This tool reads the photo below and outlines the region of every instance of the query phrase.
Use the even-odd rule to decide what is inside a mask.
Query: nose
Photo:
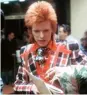
[[[40,31],[40,38],[43,38],[44,36],[44,35],[43,31]]]

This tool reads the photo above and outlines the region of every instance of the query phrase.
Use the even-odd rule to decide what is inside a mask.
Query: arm
[[[16,80],[14,84],[14,91],[16,91],[20,92],[21,91],[25,92],[29,92],[34,90],[34,92],[37,92],[36,86],[35,86],[29,78],[29,77],[28,73],[24,70],[24,68],[28,71],[30,70],[28,69],[29,67],[24,64],[26,64],[24,58],[22,58],[22,60],[18,69],[18,72],[16,76]],[[21,54],[25,51],[25,47],[23,48],[22,48],[20,52],[21,52]]]
[[[27,85],[29,82],[29,78],[26,72],[23,70],[23,66],[20,65],[18,69],[18,72],[16,76],[16,80],[14,84],[15,84],[14,89],[16,91],[21,91],[22,90],[23,91],[22,87],[23,85]]]
[[[16,78],[16,80],[14,84],[14,91],[18,92],[32,93],[30,92],[37,93],[38,93],[38,91],[36,87],[33,83],[29,78],[28,73],[24,70],[24,66],[19,66],[18,72]],[[16,92],[16,94],[17,94],[17,93]],[[21,94],[22,94],[23,93],[21,93]]]

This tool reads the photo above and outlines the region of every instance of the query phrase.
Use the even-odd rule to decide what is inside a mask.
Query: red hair
[[[32,25],[35,23],[38,23],[48,20],[51,22],[51,27],[52,25],[53,32],[56,32],[57,26],[57,19],[55,11],[51,4],[45,1],[38,1],[36,2],[29,6],[29,7],[26,13],[25,18],[25,24],[27,27],[31,27],[32,29]]]

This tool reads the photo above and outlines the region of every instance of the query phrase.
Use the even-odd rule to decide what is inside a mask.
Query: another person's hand
[[[55,66],[55,67],[49,69],[46,73],[46,77],[44,77],[49,79],[49,83],[53,85],[58,88],[62,89],[59,81],[58,78],[59,77],[62,75],[60,74],[64,71],[61,69],[64,69],[64,67],[59,67]]]
[[[31,88],[31,91],[35,93],[36,94],[40,93],[39,92],[36,86],[33,84]]]
[[[56,74],[59,75],[63,72],[62,71],[63,66],[62,68],[60,67],[55,66],[55,67],[49,69],[46,73],[46,77],[44,78],[49,78],[50,81],[53,80],[53,79]]]

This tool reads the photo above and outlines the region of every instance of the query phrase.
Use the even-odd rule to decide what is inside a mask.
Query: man
[[[66,40],[69,44],[73,43],[77,43],[78,45],[78,42],[75,38],[71,36],[71,30],[69,25],[63,24],[59,26],[58,33],[58,38],[61,42],[62,41]]]
[[[1,72],[2,78],[4,83],[7,84],[13,83],[14,79],[14,72],[13,74],[14,68],[14,59],[13,54],[15,53],[17,46],[15,39],[14,41],[15,36],[14,32],[10,32],[7,34],[7,38],[3,40],[2,39],[1,47],[1,51],[2,49],[1,54],[2,59],[1,62],[1,68],[2,74]]]
[[[86,38],[87,38],[87,29],[84,33],[83,37]]]
[[[79,57],[78,53],[75,53],[75,49],[74,52],[68,49],[67,50],[66,44],[58,43],[57,44],[54,40],[54,36],[57,28],[57,19],[56,14],[52,6],[52,5],[45,1],[39,1],[34,3],[28,8],[28,10],[25,16],[25,23],[27,27],[27,28],[31,29],[30,33],[31,35],[30,40],[32,44],[30,44],[21,48],[21,53],[22,63],[19,67],[18,73],[16,79],[14,89],[16,92],[17,93],[35,93],[39,93],[39,92],[36,85],[31,81],[29,77],[28,72],[32,72],[35,76],[37,76],[43,80],[47,83],[51,84],[50,80],[49,77],[47,77],[45,73],[47,72],[47,70],[53,67],[58,66],[65,66],[70,65],[69,60],[68,62],[69,56],[72,63],[70,64],[77,64],[78,62],[77,60]],[[79,56],[82,58],[79,62],[81,63],[79,64],[83,64],[87,61],[85,57],[81,55]],[[53,86],[54,84],[54,87],[59,88],[59,85],[55,83],[52,83]],[[63,92],[59,90],[56,94],[62,93]],[[51,90],[50,88],[50,92],[53,93],[55,93]],[[84,59],[83,61],[83,57]],[[41,92],[40,94],[42,94]],[[45,94],[47,94],[46,92]],[[76,54],[78,55],[75,55]],[[61,87],[60,88],[61,90]]]
[[[66,24],[61,24],[63,25],[57,26],[59,27],[58,30],[58,34],[56,42],[58,42],[67,43],[67,47],[71,50],[73,50],[71,51],[75,50],[79,51],[79,44],[77,40],[72,36],[71,35],[71,31],[70,26]]]
[[[83,53],[87,56],[87,30],[84,34],[84,35],[81,39],[81,47],[80,48]]]

